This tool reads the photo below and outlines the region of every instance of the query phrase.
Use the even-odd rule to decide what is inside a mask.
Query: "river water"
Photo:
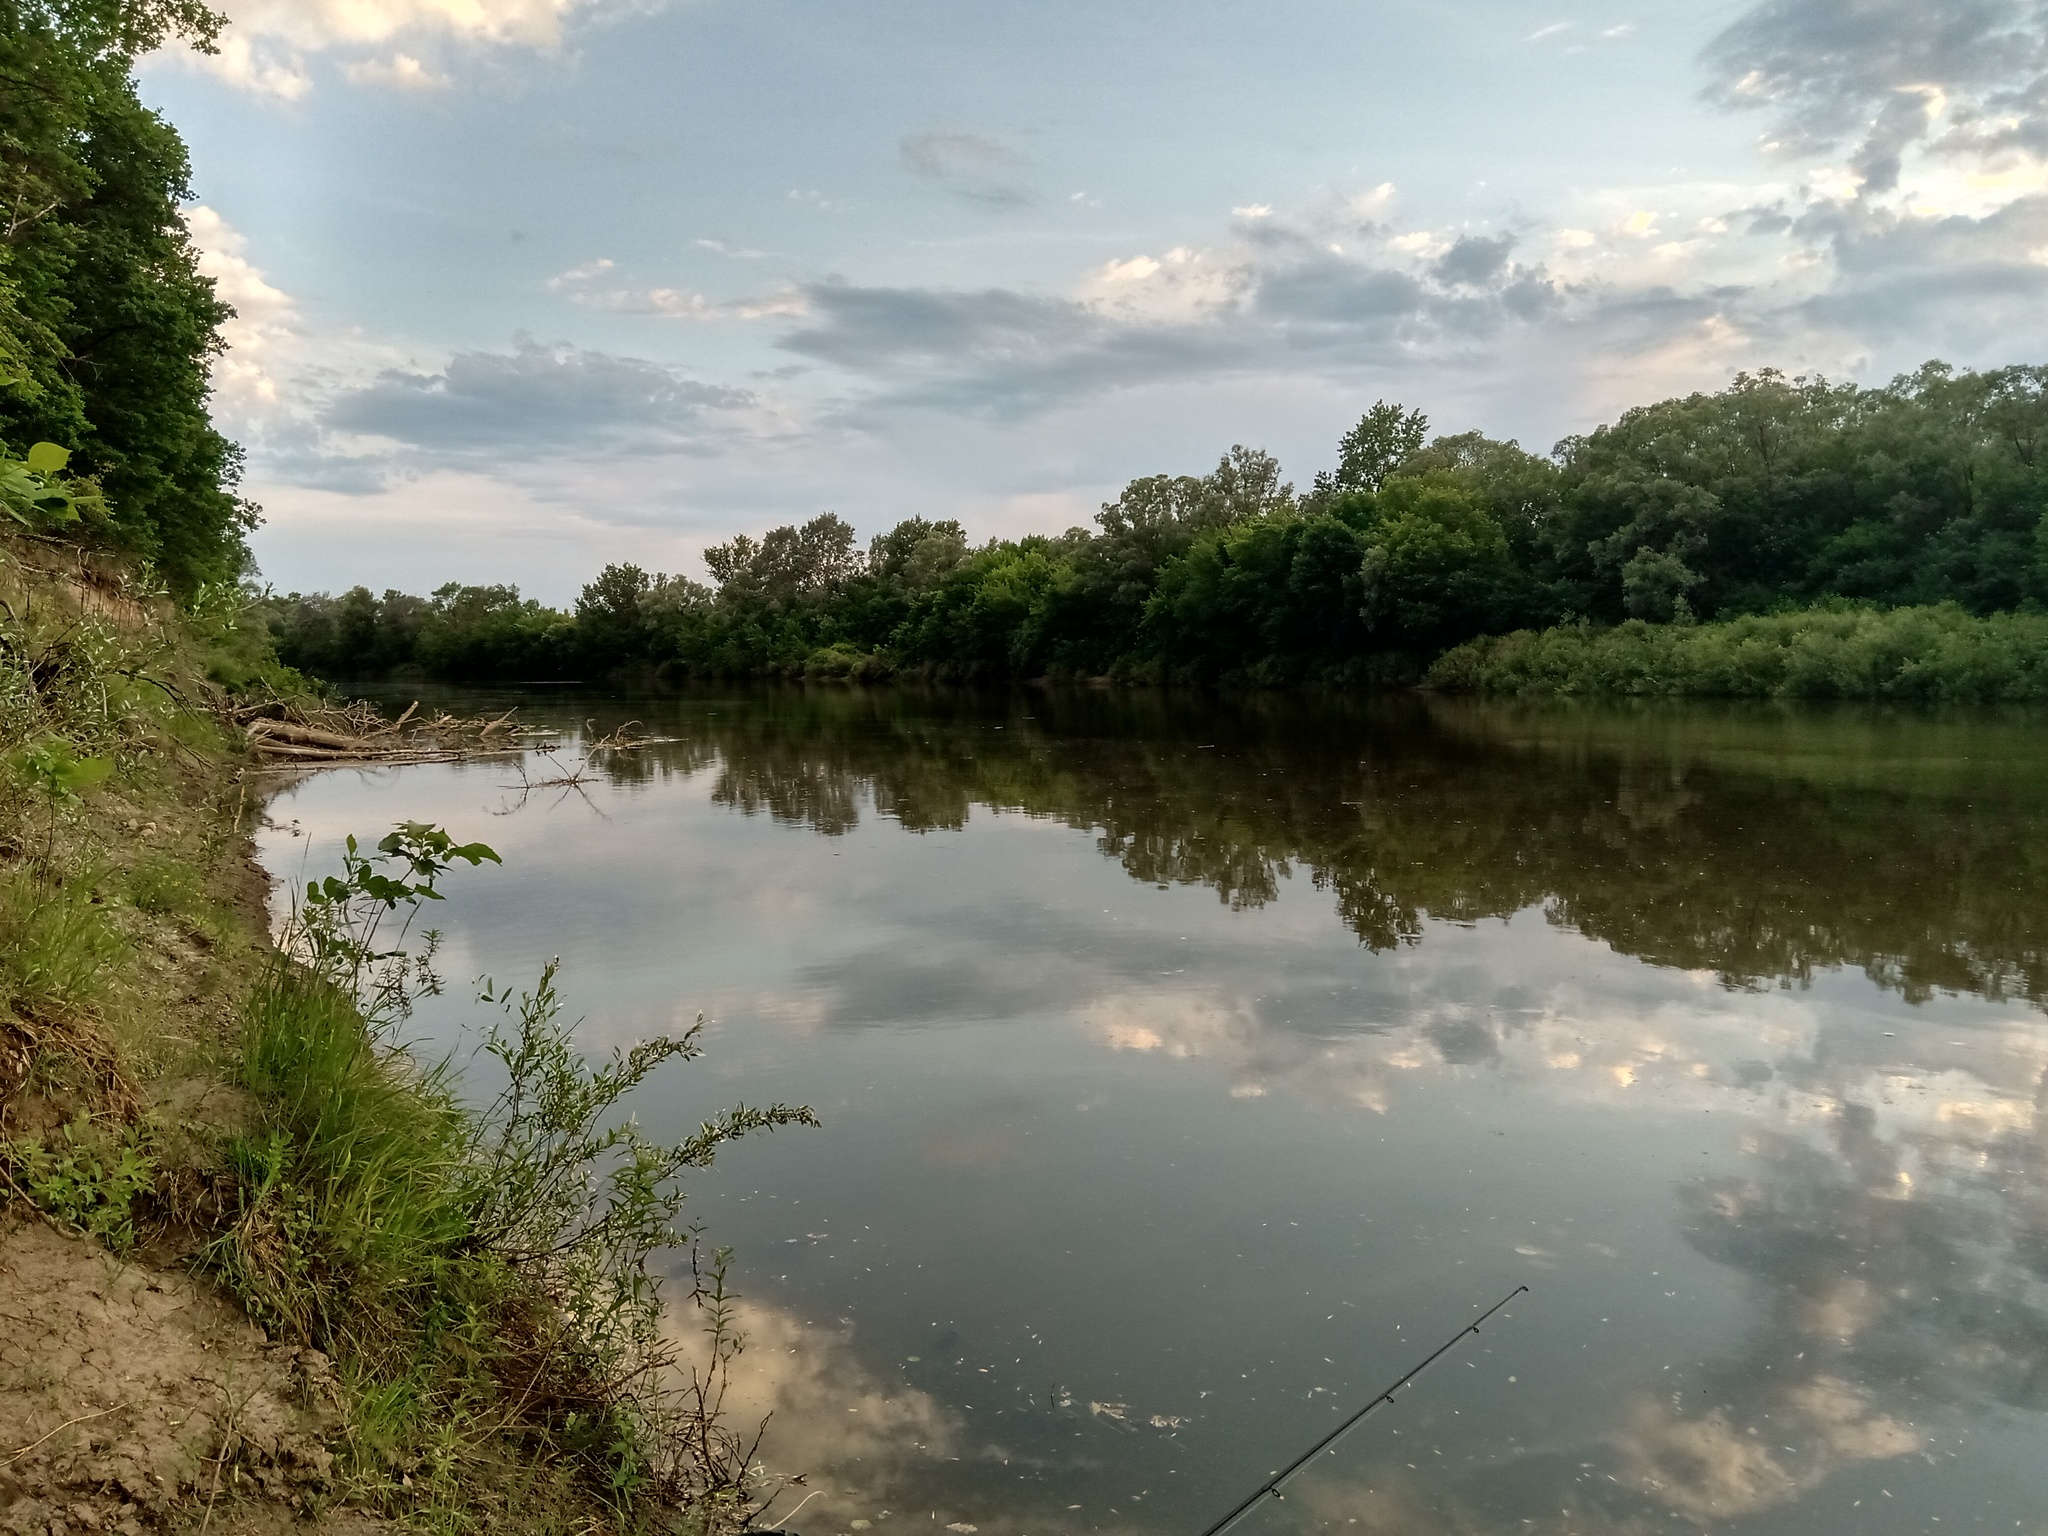
[[[506,865],[450,877],[441,968],[454,984],[413,1021],[424,1048],[460,1052],[480,1019],[465,979],[528,980],[551,955],[593,1050],[708,1019],[703,1060],[673,1068],[637,1105],[643,1123],[674,1135],[730,1102],[807,1101],[825,1123],[730,1147],[690,1202],[713,1240],[732,1246],[749,1342],[737,1409],[773,1413],[765,1460],[809,1477],[798,1532],[1183,1533],[1192,1536],[1502,1295],[1529,1291],[1245,1519],[1247,1533],[2048,1532],[2048,1022],[2048,720],[1760,707],[1181,700],[1084,692],[981,695],[731,688],[650,697],[485,693],[440,698],[564,729],[527,779],[566,776],[584,733],[635,721],[659,743],[591,765],[581,786],[523,791],[505,762],[315,775],[276,796],[263,856],[287,880],[331,867],[340,838],[419,818],[495,845]]]

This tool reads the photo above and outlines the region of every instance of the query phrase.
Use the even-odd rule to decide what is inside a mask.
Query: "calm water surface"
[[[319,775],[277,796],[265,859],[289,878],[330,866],[339,837],[418,817],[496,845],[507,865],[451,879],[444,973],[526,979],[552,954],[593,1049],[709,1018],[706,1052],[638,1106],[672,1134],[731,1101],[809,1101],[826,1124],[732,1147],[692,1200],[714,1239],[734,1246],[750,1336],[745,1407],[774,1412],[767,1457],[822,1490],[791,1523],[801,1532],[1195,1532],[1513,1286],[1531,1292],[1244,1522],[1246,1532],[2048,1532],[2048,1023],[2048,725],[2035,718],[1748,709],[1174,702],[1151,698],[723,690],[653,698],[520,696],[524,718],[575,732],[635,720],[665,742],[611,761],[583,791],[519,794],[504,763]],[[458,983],[415,1022],[431,1044],[458,1050],[480,1018]]]

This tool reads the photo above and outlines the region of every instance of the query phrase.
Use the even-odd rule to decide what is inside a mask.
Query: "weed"
[[[200,915],[205,905],[204,893],[195,874],[182,863],[167,859],[151,859],[140,864],[129,875],[127,885],[128,897],[137,909],[154,915],[192,918]]]
[[[286,934],[296,960],[278,962],[250,999],[242,1081],[263,1107],[261,1128],[229,1149],[241,1196],[236,1218],[206,1251],[205,1262],[269,1327],[330,1352],[355,1393],[354,1472],[363,1495],[461,1506],[502,1442],[545,1448],[593,1497],[617,1511],[690,1505],[713,1527],[738,1526],[759,1503],[750,1443],[716,1425],[725,1371],[736,1349],[721,1253],[691,1299],[716,1315],[711,1362],[692,1397],[664,1385],[676,1361],[664,1334],[654,1255],[696,1237],[680,1226],[684,1178],[739,1136],[816,1119],[801,1106],[734,1107],[673,1146],[649,1139],[622,1108],[662,1064],[699,1055],[698,1028],[587,1063],[575,1050],[550,963],[532,991],[482,989],[503,1014],[483,1042],[507,1074],[503,1093],[478,1112],[457,1106],[447,1065],[423,1069],[385,1038],[436,978],[402,940],[451,863],[496,861],[492,850],[407,822],[368,853],[350,839],[341,876],[311,885]],[[397,909],[408,909],[397,943],[379,935]]]
[[[57,882],[40,870],[21,868],[0,871],[0,1009],[37,1020],[95,1009],[105,996],[106,972],[121,950],[121,941],[86,881]]]
[[[342,874],[307,884],[303,901],[286,927],[284,947],[312,973],[354,998],[372,1029],[409,1017],[416,998],[438,994],[441,982],[430,966],[439,933],[426,930],[419,953],[405,947],[421,902],[445,900],[435,882],[459,860],[475,867],[485,861],[502,862],[485,843],[456,844],[444,830],[423,823],[405,822],[378,842],[375,853],[366,855],[353,835],[346,837]],[[383,949],[378,948],[384,920],[402,905],[408,910],[395,943]]]
[[[133,1246],[136,1228],[135,1200],[153,1189],[157,1173],[156,1160],[144,1149],[141,1132],[132,1127],[116,1138],[98,1131],[90,1115],[82,1114],[62,1127],[60,1144],[46,1147],[40,1137],[0,1141],[0,1168],[37,1208],[64,1228],[98,1239],[117,1252]]]

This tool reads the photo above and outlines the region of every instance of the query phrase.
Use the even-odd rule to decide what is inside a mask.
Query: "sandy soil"
[[[317,1505],[330,1480],[332,1442],[343,1427],[341,1400],[325,1357],[311,1350],[269,1344],[260,1330],[226,1301],[181,1273],[125,1264],[95,1244],[62,1235],[41,1223],[0,1219],[0,1532],[8,1536],[68,1536],[80,1531],[213,1530],[229,1533],[281,1530]],[[331,1515],[318,1522],[324,1534],[369,1522]]]

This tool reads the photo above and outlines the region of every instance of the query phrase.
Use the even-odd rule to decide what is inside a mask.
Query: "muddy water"
[[[811,1475],[797,1531],[1196,1532],[1483,1308],[1524,1283],[1530,1292],[1246,1520],[1246,1532],[2048,1532],[2048,1175],[2041,1096],[2048,1056],[2048,725],[2037,718],[1702,707],[1224,704],[1052,694],[992,697],[718,690],[657,698],[524,697],[525,717],[576,731],[634,720],[668,741],[603,765],[581,787],[522,793],[504,764],[323,775],[278,796],[265,857],[282,874],[324,867],[341,835],[424,818],[499,847],[507,867],[457,876],[441,918],[447,976],[527,977],[551,954],[593,1047],[708,1018],[707,1053],[639,1105],[643,1119],[674,1132],[735,1099],[809,1101],[826,1125],[732,1148],[692,1202],[714,1238],[734,1246],[751,1336],[743,1408],[774,1409],[767,1459]],[[416,1021],[429,1040],[456,1048],[477,1019],[458,984]]]

